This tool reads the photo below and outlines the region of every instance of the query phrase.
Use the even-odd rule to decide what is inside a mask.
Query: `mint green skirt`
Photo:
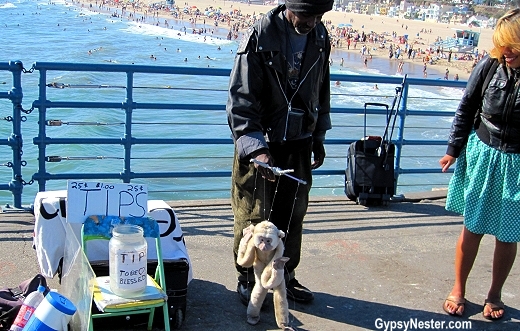
[[[470,232],[478,234],[490,234],[496,237],[501,242],[520,242],[520,154],[505,153],[491,147],[480,141],[475,132],[470,134],[466,148],[458,158],[453,176],[450,180],[446,205],[446,209],[464,215],[464,225]]]

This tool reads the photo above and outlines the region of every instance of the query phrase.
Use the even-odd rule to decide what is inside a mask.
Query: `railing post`
[[[8,144],[12,149],[12,169],[13,177],[9,185],[9,189],[12,193],[13,197],[13,204],[15,208],[22,208],[22,202],[23,184],[21,168],[22,168],[22,150],[23,142],[21,130],[22,115],[21,115],[23,95],[21,81],[21,74],[23,69],[23,65],[21,61],[9,62],[10,70],[13,75],[13,86],[9,94],[9,98],[13,105],[12,133],[8,139]]]
[[[46,69],[39,69],[39,99],[38,106],[39,120],[38,124],[39,128],[38,133],[38,137],[34,139],[34,144],[38,145],[38,166],[37,179],[38,183],[39,191],[45,191],[46,181],[45,174],[46,176],[46,145],[45,141],[46,137],[46,92],[46,76],[47,72]]]
[[[405,123],[407,108],[407,102],[409,89],[409,85],[405,82],[404,86],[403,86],[401,103],[400,103],[398,111],[399,121],[397,136],[395,143],[396,147],[396,152],[395,156],[396,156],[394,172],[394,183],[395,183],[394,187],[396,190],[401,167],[400,166],[400,161],[402,152],[402,148],[404,140],[404,133]]]
[[[131,161],[132,135],[132,115],[134,106],[133,99],[133,80],[134,72],[127,72],[127,78],[126,99],[123,107],[125,110],[125,132],[123,140],[124,148],[124,168],[122,174],[121,172],[122,179],[124,183],[130,183],[132,177],[131,168]]]

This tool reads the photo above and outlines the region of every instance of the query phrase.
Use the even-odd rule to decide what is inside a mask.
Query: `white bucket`
[[[76,308],[72,302],[62,295],[57,292],[51,292],[46,295],[44,300],[40,303],[24,328],[23,331],[66,331],[68,323],[76,311]]]

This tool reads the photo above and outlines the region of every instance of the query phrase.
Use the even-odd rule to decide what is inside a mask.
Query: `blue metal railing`
[[[13,152],[11,183],[0,185],[0,190],[11,191],[15,208],[21,208],[24,184],[38,182],[38,192],[62,186],[51,186],[64,180],[113,180],[148,183],[158,192],[169,192],[172,199],[181,191],[192,191],[197,198],[204,197],[203,191],[229,191],[229,186],[208,185],[210,180],[229,179],[233,147],[226,121],[225,107],[229,69],[219,69],[106,64],[88,64],[35,62],[30,70],[25,70],[19,61],[0,65],[0,70],[11,71],[14,86],[9,92],[0,92],[0,98],[10,99],[13,105],[12,136],[0,144],[10,146]],[[438,133],[435,139],[419,139],[411,134],[404,135],[407,130],[424,130],[420,126],[414,127],[408,119],[415,118],[419,120],[453,116],[454,107],[450,106],[445,109],[432,109],[424,106],[414,106],[414,102],[421,99],[409,95],[410,89],[437,87],[463,88],[467,82],[409,78],[404,86],[393,141],[396,145],[395,174],[398,188],[403,185],[398,180],[400,175],[440,174],[439,168],[430,162],[407,165],[402,162],[413,158],[439,158],[446,143],[449,121],[443,126],[435,129]],[[315,172],[314,190],[324,195],[343,186],[347,145],[361,137],[359,115],[364,113],[363,103],[358,102],[349,107],[337,100],[346,97],[363,100],[367,102],[392,100],[394,94],[356,94],[343,90],[332,94],[332,112],[334,128],[327,135],[326,145],[328,154],[326,164]],[[403,77],[331,74],[331,80],[357,84],[369,91],[374,84],[381,86],[400,86]],[[21,72],[39,75],[31,89],[25,86],[25,93],[35,95],[31,110],[23,111]],[[23,132],[37,134],[25,155],[30,162],[22,161],[22,135],[21,124],[24,120],[30,126]],[[384,110],[367,108],[366,113],[372,123],[387,118]],[[184,178],[206,178],[201,185],[181,184]],[[66,167],[61,161],[85,162],[85,166]],[[33,109],[38,111],[37,122],[31,125],[35,118],[22,116],[22,112],[29,114]],[[436,146],[440,148],[428,155],[424,155],[424,146]],[[448,176],[444,175],[440,181],[429,185],[447,185]],[[149,171],[160,162],[161,171]],[[21,168],[26,165],[28,169],[22,176]],[[320,187],[320,179],[329,184]],[[408,155],[403,154],[406,148],[411,148]],[[336,178],[330,186],[330,177]],[[370,128],[376,130],[384,124]],[[336,126],[335,123],[351,123]],[[93,153],[97,156],[82,156]],[[116,130],[122,126],[122,133]],[[32,179],[26,182],[23,177]]]
[[[21,62],[17,61],[16,62],[0,63],[0,70],[4,70],[9,71],[12,75],[12,88],[8,91],[4,92],[0,92],[0,99],[8,99],[12,104],[12,115],[2,118],[7,122],[11,122],[11,132],[8,138],[4,139],[0,139],[0,146],[9,146],[12,151],[12,160],[5,163],[4,166],[12,169],[12,177],[10,181],[4,184],[0,183],[0,190],[11,191],[13,198],[13,204],[16,206],[21,206],[22,200],[23,184],[25,184],[22,178],[22,167],[27,163],[22,158],[22,149],[23,141],[22,136],[21,123],[27,119],[23,114],[22,102],[23,96],[21,75],[23,70],[23,66]]]

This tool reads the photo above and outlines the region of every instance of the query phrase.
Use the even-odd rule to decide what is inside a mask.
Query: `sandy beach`
[[[410,65],[423,66],[427,51],[431,44],[439,38],[452,37],[456,29],[472,30],[468,26],[399,19],[382,16],[367,15],[335,11],[325,13],[323,20],[335,41],[331,59],[332,66],[341,64],[342,58],[355,59],[359,54],[359,65],[363,66],[362,48],[365,43],[372,57],[389,60],[389,67],[398,67],[397,62],[403,61],[403,75]],[[221,0],[199,0],[191,2],[175,2],[179,9],[174,16],[170,5],[154,0],[137,0],[132,3],[113,0],[82,0],[75,3],[84,7],[88,6],[93,10],[109,11],[121,17],[136,20],[140,17],[144,24],[168,25],[167,20],[179,20],[186,23],[188,29],[197,28],[204,24],[208,27],[207,34],[215,25],[214,16],[209,17],[204,14],[209,9],[220,10],[221,13],[227,13],[226,18],[217,21],[219,31],[223,31],[225,27],[229,35],[223,36],[235,39],[240,39],[243,30],[247,28],[259,15],[267,12],[276,5],[257,5],[240,2]],[[445,58],[448,50],[444,50],[444,59],[441,55],[434,63],[427,63],[427,72],[436,72],[436,77],[443,77],[446,69],[449,69],[449,80],[453,79],[456,73],[462,81],[469,77],[474,60],[467,60],[457,59],[461,54],[454,53],[450,62]],[[378,42],[352,42],[349,46],[337,27],[341,24],[347,24],[350,33],[378,34],[379,38]],[[409,58],[402,52],[402,56],[397,60],[388,56],[388,48],[391,44],[394,49],[397,45],[404,51],[404,46],[400,41],[400,36],[408,35],[408,42],[417,52],[415,59]],[[477,49],[480,54],[484,51],[489,51],[492,47],[492,29],[482,28],[472,28],[476,32],[481,32]],[[380,48],[380,43],[381,36],[384,36],[385,48]],[[200,14],[196,14],[198,8]]]

